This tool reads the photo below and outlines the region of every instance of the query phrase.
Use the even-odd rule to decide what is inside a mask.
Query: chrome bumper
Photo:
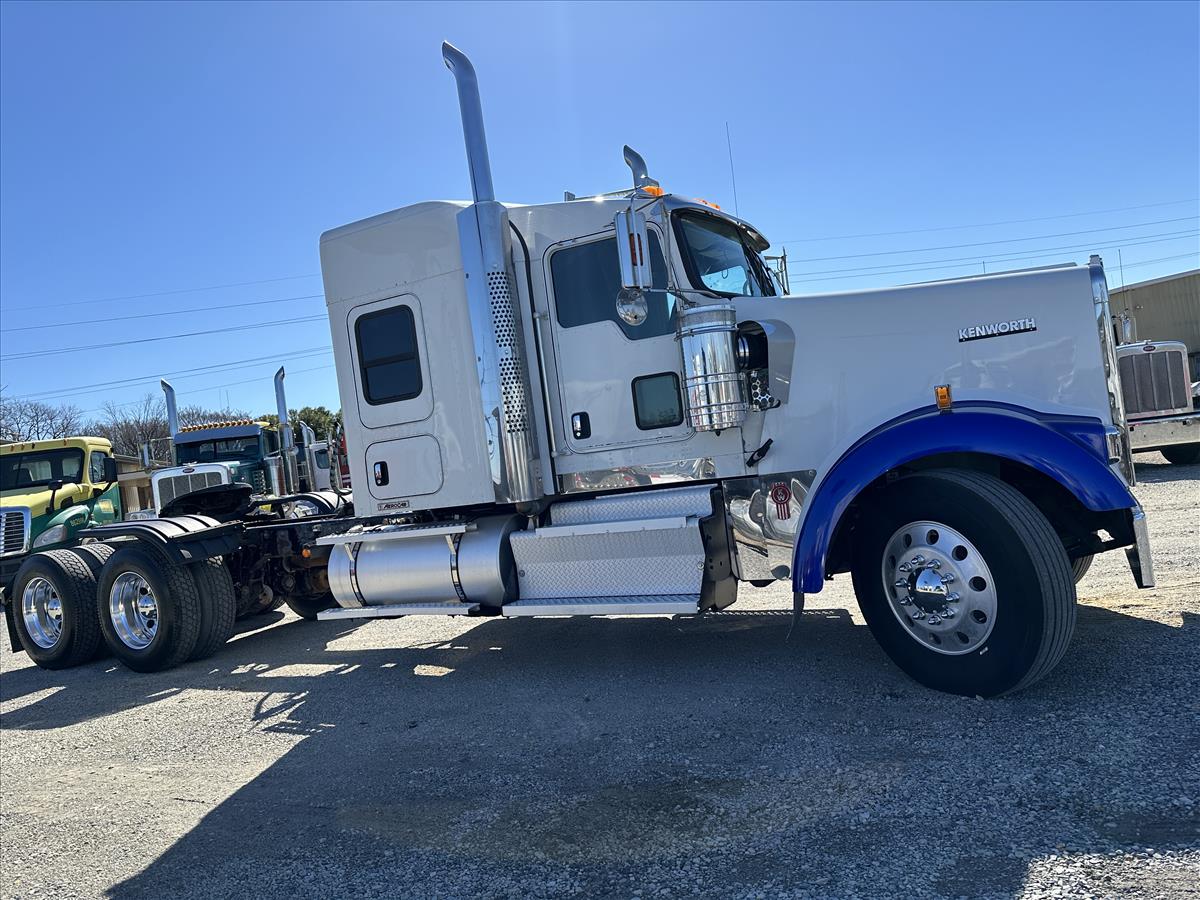
[[[1132,521],[1135,540],[1134,546],[1126,549],[1126,554],[1133,576],[1138,587],[1144,589],[1155,587],[1155,582],[1152,553],[1150,545],[1148,527],[1144,511],[1138,506],[1132,512]]]
[[[1136,420],[1128,422],[1130,442],[1134,452],[1144,452],[1172,446],[1200,442],[1200,413],[1188,413],[1159,419]]]

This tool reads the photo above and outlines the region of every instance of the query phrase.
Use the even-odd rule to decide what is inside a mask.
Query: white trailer
[[[133,523],[91,530],[90,537],[116,547],[92,585],[101,628],[117,656],[138,669],[162,668],[187,657],[187,610],[236,591],[280,591],[301,615],[330,619],[424,615],[502,616],[701,615],[736,602],[739,584],[790,583],[797,609],[835,573],[850,572],[865,619],[885,650],[913,678],[940,691],[991,696],[1027,686],[1049,672],[1065,652],[1076,619],[1074,578],[1098,552],[1125,547],[1138,584],[1154,584],[1145,518],[1130,490],[1132,467],[1102,263],[889,289],[793,298],[779,296],[762,257],[770,243],[753,226],[704,203],[666,192],[627,147],[634,185],[618,193],[542,205],[501,204],[493,192],[475,73],[467,57],[447,43],[442,55],[457,81],[474,202],[425,202],[332,230],[321,238],[322,265],[355,505],[293,522],[271,517],[161,519],[153,533]]]

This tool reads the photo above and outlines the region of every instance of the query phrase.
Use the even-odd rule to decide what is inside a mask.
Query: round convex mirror
[[[644,323],[648,315],[648,303],[644,293],[636,288],[623,288],[617,293],[616,304],[616,311],[621,320],[630,326],[638,326]]]

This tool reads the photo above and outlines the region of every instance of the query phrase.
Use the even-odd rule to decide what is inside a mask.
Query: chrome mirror
[[[641,289],[634,287],[623,287],[618,293],[616,299],[616,312],[620,319],[627,324],[633,326],[639,326],[644,323],[648,315],[648,302],[644,293]]]

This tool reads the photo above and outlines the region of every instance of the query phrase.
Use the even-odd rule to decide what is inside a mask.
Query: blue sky
[[[453,82],[440,60],[439,41],[449,39],[471,55],[480,75],[497,193],[505,200],[539,203],[627,185],[621,144],[636,146],[666,189],[735,207],[725,129],[731,132],[739,212],[789,253],[794,291],[844,290],[1074,259],[1101,247],[1115,286],[1119,246],[1128,283],[1200,266],[1200,4],[1168,4],[466,4],[28,4],[0,3],[0,382],[7,393],[73,402],[84,410],[135,400],[157,383],[73,390],[76,386],[214,367],[172,377],[184,401],[269,411],[274,359],[288,365],[291,403],[338,405],[319,277],[318,237],[329,228],[424,199],[462,198],[470,193]],[[156,336],[270,322],[253,330],[164,340]],[[53,356],[19,356],[72,347],[92,347]]]

